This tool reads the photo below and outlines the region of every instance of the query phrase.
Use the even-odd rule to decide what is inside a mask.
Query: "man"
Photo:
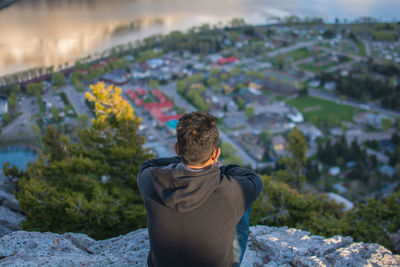
[[[222,166],[218,160],[221,151],[218,146],[219,134],[216,124],[216,118],[204,112],[194,112],[183,115],[177,126],[177,141],[175,148],[178,157],[153,159],[145,162],[140,168],[138,176],[138,185],[148,213],[148,227],[150,242],[150,252],[148,258],[148,266],[181,266],[188,267],[199,266],[206,267],[219,266],[224,267],[239,266],[243,256],[247,241],[248,234],[250,205],[259,195],[262,185],[260,178],[253,172],[235,165]]]

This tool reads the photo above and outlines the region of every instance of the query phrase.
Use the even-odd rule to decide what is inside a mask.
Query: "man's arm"
[[[152,187],[152,179],[151,170],[155,168],[164,167],[174,163],[179,163],[181,162],[181,158],[177,156],[176,157],[162,158],[158,158],[145,161],[141,166],[138,173],[137,180],[138,187],[144,201],[149,194]]]
[[[221,172],[227,176],[230,176],[237,181],[240,185],[242,189],[245,201],[246,208],[248,207],[256,200],[260,193],[262,188],[262,182],[259,176],[254,172],[248,169],[241,167],[237,165],[225,165],[220,168]]]

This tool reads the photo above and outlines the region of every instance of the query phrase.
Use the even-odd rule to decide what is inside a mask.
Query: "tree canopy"
[[[106,238],[125,233],[137,228],[146,226],[146,213],[137,186],[136,178],[138,170],[142,162],[149,158],[149,154],[142,147],[144,139],[136,133],[141,120],[133,115],[133,110],[129,103],[121,97],[121,89],[113,86],[105,87],[104,82],[91,86],[92,93],[87,93],[88,100],[94,103],[96,117],[92,122],[92,127],[77,132],[78,142],[71,142],[68,137],[61,134],[54,128],[48,127],[43,137],[44,149],[37,162],[28,167],[26,172],[19,175],[19,188],[16,196],[26,215],[26,219],[22,225],[25,230],[64,232],[82,232],[98,239]]]

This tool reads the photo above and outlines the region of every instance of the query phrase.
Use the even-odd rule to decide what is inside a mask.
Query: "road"
[[[222,131],[219,131],[220,137],[222,142],[229,143],[237,150],[237,156],[239,156],[242,160],[244,165],[248,165],[249,166],[253,169],[255,169],[258,167],[258,163],[251,157],[249,155],[242,147],[238,145],[227,135]]]
[[[272,57],[276,56],[280,54],[289,52],[303,47],[309,47],[314,45],[319,41],[311,41],[307,42],[303,42],[297,43],[296,44],[285,47],[269,52],[266,54],[268,57]]]
[[[22,114],[12,121],[12,122],[2,129],[1,134],[2,139],[12,140],[25,139],[33,138],[31,131],[31,125],[36,123],[32,115],[38,112],[37,102],[35,97],[28,96],[24,96],[22,100],[17,104],[17,112],[21,112]]]
[[[68,85],[61,88],[60,90],[66,94],[71,104],[75,110],[78,116],[84,114],[85,114],[89,115],[89,119],[88,124],[90,126],[92,122],[91,122],[94,117],[92,113],[88,107],[85,102],[85,97],[84,93],[80,92],[77,92],[73,86]]]

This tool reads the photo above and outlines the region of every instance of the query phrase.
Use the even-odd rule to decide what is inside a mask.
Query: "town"
[[[139,130],[146,140],[145,146],[157,157],[174,156],[175,130],[179,118],[185,113],[197,110],[211,112],[219,121],[222,162],[243,164],[261,173],[268,173],[281,165],[280,159],[289,156],[288,133],[295,127],[304,134],[308,145],[307,184],[316,191],[329,192],[350,210],[352,202],[368,197],[383,198],[399,187],[400,175],[400,28],[399,23],[380,23],[368,17],[351,23],[338,22],[328,25],[318,20],[302,21],[291,21],[264,26],[250,26],[240,19],[235,19],[228,25],[220,28],[207,25],[194,28],[187,33],[173,32],[165,36],[154,36],[144,39],[138,47],[126,46],[115,47],[103,58],[86,58],[76,62],[74,66],[60,66],[58,70],[51,68],[30,70],[0,78],[0,86],[7,88],[0,103],[2,142],[19,142],[40,145],[40,135],[48,125],[56,125],[61,132],[73,135],[76,128],[81,129],[89,126],[94,116],[84,94],[89,90],[89,85],[101,82],[122,88],[122,94],[131,104],[137,116],[142,119]]]

